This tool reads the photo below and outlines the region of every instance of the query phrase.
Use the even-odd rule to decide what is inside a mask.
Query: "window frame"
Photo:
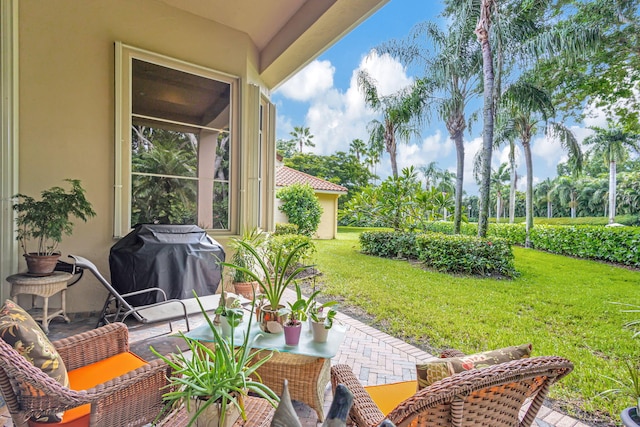
[[[239,140],[238,134],[240,130],[238,108],[240,81],[238,77],[184,61],[116,42],[115,47],[115,112],[114,209],[113,238],[120,238],[131,231],[132,159],[131,154],[132,98],[132,64],[135,59],[230,84],[230,145],[229,184],[228,229],[207,229],[209,233],[219,235],[233,235],[238,233],[238,223],[239,201],[237,197],[240,183],[238,171],[240,159]]]

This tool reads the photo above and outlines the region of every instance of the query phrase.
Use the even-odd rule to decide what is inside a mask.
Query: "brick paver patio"
[[[380,384],[415,379],[415,363],[433,356],[426,352],[377,330],[353,318],[340,313],[336,318],[348,327],[346,338],[332,362],[333,364],[342,363],[350,365],[360,380],[365,385]],[[153,357],[148,348],[150,344],[163,352],[176,345],[176,338],[168,339],[166,335],[168,331],[167,325],[159,325],[140,326],[133,324],[129,331],[132,350],[149,359]],[[587,427],[589,425],[543,406],[535,423],[539,427]],[[86,330],[91,329],[95,326],[95,318],[75,319],[70,325],[55,320],[51,326],[50,339],[54,340]],[[302,403],[294,402],[295,407],[301,419],[303,426],[317,427],[317,418],[315,412]],[[5,407],[0,414],[0,426],[12,426]],[[332,397],[329,384],[325,393],[325,414],[328,410]],[[202,323],[204,319],[199,314],[190,318],[192,328]],[[174,322],[174,329],[186,330],[184,322]],[[294,297],[293,291],[285,296],[289,299]]]

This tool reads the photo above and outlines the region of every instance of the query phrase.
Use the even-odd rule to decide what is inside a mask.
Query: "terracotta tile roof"
[[[310,175],[285,166],[278,166],[276,169],[276,174],[275,181],[276,187],[285,187],[295,183],[308,184],[315,190],[321,192],[329,192],[347,194],[348,189],[342,186]]]

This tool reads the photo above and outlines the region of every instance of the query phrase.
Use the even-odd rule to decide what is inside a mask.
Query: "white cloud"
[[[413,79],[406,74],[406,70],[402,64],[387,54],[380,56],[373,50],[362,61],[359,68],[367,71],[371,78],[376,81],[376,86],[381,96],[390,95],[413,83]],[[355,85],[352,78],[352,86]]]
[[[398,144],[397,157],[398,169],[400,170],[405,167],[412,166],[417,168],[428,164],[433,161],[438,162],[441,169],[447,165],[440,160],[450,155],[455,148],[453,143],[438,130],[433,134],[423,139],[420,143]]]
[[[544,162],[547,167],[555,167],[566,154],[559,141],[552,138],[548,138],[545,136],[540,136],[532,139],[531,144],[531,148],[532,156],[537,156],[540,160]]]
[[[330,61],[321,61],[315,60],[284,83],[277,91],[287,98],[298,101],[308,101],[320,96],[326,91],[333,87],[333,78],[335,70]]]
[[[309,102],[304,124],[314,136],[316,147],[311,149],[315,153],[324,155],[340,151],[348,151],[351,141],[358,138],[367,142],[369,137],[367,126],[372,119],[379,117],[376,113],[367,108],[357,84],[357,74],[360,69],[366,69],[375,80],[381,94],[394,92],[412,82],[400,63],[387,56],[370,55],[362,59],[358,69],[353,71],[348,88],[343,92],[333,87],[333,78],[334,68],[329,61],[314,61],[280,88],[277,92],[286,97]],[[292,123],[290,119],[278,116],[278,133],[282,135],[283,125]]]

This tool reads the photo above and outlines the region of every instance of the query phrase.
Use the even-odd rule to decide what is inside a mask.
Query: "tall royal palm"
[[[509,118],[503,122],[505,127],[504,134],[517,137],[522,145],[526,168],[526,201],[525,205],[526,227],[526,238],[525,245],[530,248],[530,232],[533,227],[533,166],[531,150],[531,139],[537,134],[538,130],[542,130],[547,138],[559,141],[564,149],[568,151],[571,162],[578,171],[582,164],[582,153],[578,142],[572,132],[562,124],[551,121],[555,111],[549,96],[545,91],[527,82],[518,82],[505,90],[503,103]]]
[[[624,131],[615,127],[606,129],[594,127],[596,133],[588,137],[584,142],[588,145],[594,145],[596,150],[602,154],[605,161],[609,166],[609,200],[608,204],[609,218],[608,222],[611,224],[615,222],[616,206],[616,172],[617,162],[627,158],[629,149],[640,150],[640,135]]]
[[[376,112],[382,113],[383,121],[373,120],[370,128],[371,134],[370,145],[374,146],[382,140],[385,148],[390,157],[393,177],[398,178],[397,155],[397,140],[408,142],[412,136],[419,135],[419,126],[427,100],[426,87],[421,82],[417,82],[390,95],[381,95],[375,81],[365,70],[360,70],[357,79],[359,88],[363,92],[366,104]]]
[[[464,133],[467,127],[466,111],[469,103],[479,92],[479,68],[482,60],[479,46],[472,40],[473,20],[458,19],[445,32],[432,22],[426,22],[418,25],[413,29],[407,42],[390,42],[375,49],[382,53],[388,53],[408,64],[419,61],[424,67],[423,83],[434,93],[430,107],[444,123],[451,139],[456,146],[457,162],[455,196],[454,233],[459,233],[462,216],[462,198],[464,178]]]

